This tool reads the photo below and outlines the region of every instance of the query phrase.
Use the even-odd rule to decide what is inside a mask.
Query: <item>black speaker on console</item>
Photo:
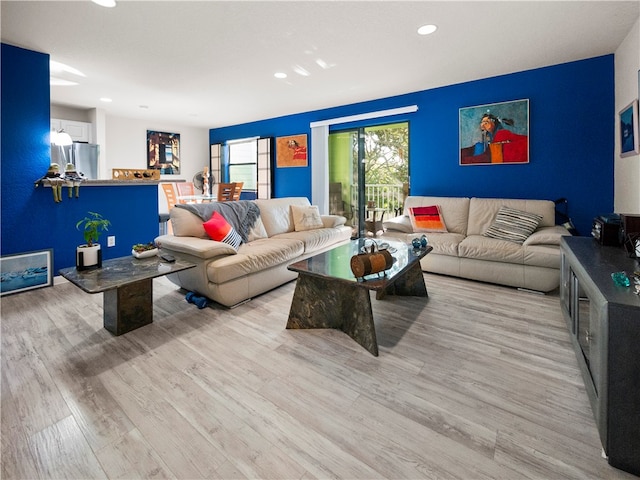
[[[616,214],[612,214],[608,215],[604,215],[593,218],[591,235],[603,246],[619,246],[620,244],[619,234],[620,226],[620,217]]]
[[[636,252],[636,241],[640,240],[640,215],[628,214],[620,214],[621,223],[620,223],[619,238],[620,242],[624,247],[628,254],[635,256]]]

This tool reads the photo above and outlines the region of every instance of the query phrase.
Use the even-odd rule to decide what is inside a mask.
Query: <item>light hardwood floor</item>
[[[390,297],[372,302],[381,354],[376,358],[340,331],[284,329],[295,283],[288,284],[229,311],[217,306],[200,310],[184,301],[184,293],[165,279],[154,279],[154,323],[116,338],[102,328],[102,295],[88,295],[69,283],[1,298],[2,479],[72,478],[76,479],[115,478],[221,478],[322,479],[326,478],[543,479],[637,478],[610,467],[601,456],[600,442],[556,294],[542,296],[501,287],[426,274],[429,298]]]

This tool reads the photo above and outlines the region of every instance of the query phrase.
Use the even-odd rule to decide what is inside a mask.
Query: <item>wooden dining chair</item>
[[[218,201],[236,201],[240,199],[240,196],[244,182],[233,182],[229,183],[218,183]]]
[[[242,190],[244,182],[235,182],[234,185],[234,190],[232,198],[235,201],[240,200],[240,197]]]
[[[166,200],[167,204],[167,208],[169,212],[175,206],[177,202],[177,198],[175,189],[173,183],[159,183],[165,195]],[[169,221],[170,217],[168,213],[159,213],[160,230],[160,234],[172,233],[172,227]]]
[[[218,201],[222,202],[229,201],[233,200],[233,197],[235,189],[235,183],[224,183],[220,182],[218,185]]]
[[[193,182],[176,182],[175,184],[177,191],[177,197],[184,196],[191,196],[195,195],[195,190]],[[182,200],[178,199],[178,203],[189,203],[189,200]]]
[[[176,205],[177,201],[177,197],[175,188],[173,183],[160,183],[166,198],[168,210],[170,210]]]

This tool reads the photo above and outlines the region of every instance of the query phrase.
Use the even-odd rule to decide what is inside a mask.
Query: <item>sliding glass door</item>
[[[344,215],[352,227],[354,237],[374,236],[382,231],[382,220],[400,214],[405,198],[408,194],[409,177],[408,164],[409,139],[407,122],[366,127],[331,132],[329,136],[329,213]]]
[[[353,228],[353,238],[359,237],[360,227],[363,223],[362,210],[359,206],[361,196],[363,192],[364,182],[359,181],[362,175],[362,164],[359,129],[336,132],[329,134],[329,213],[347,217],[347,224]]]

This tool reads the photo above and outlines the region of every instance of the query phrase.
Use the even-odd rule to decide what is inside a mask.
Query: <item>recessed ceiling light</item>
[[[334,67],[337,65],[334,63],[330,64],[324,61],[323,59],[319,58],[317,59],[316,59],[315,63],[323,69],[329,69]]]
[[[279,79],[283,79],[287,78],[287,74],[283,72],[278,72],[274,74],[274,77]]]
[[[149,106],[147,105],[139,105],[139,108],[144,109],[149,109]]]
[[[433,33],[437,30],[437,26],[432,24],[428,24],[422,26],[418,28],[417,33],[420,35],[428,35]]]
[[[104,7],[111,8],[116,6],[116,1],[114,0],[92,0],[92,2],[96,4]]]
[[[103,97],[99,99],[103,102],[110,103],[112,102],[112,99],[107,97]]]
[[[294,72],[302,76],[310,76],[310,72],[308,71],[303,67],[299,65],[295,65],[291,68],[293,68]]]

